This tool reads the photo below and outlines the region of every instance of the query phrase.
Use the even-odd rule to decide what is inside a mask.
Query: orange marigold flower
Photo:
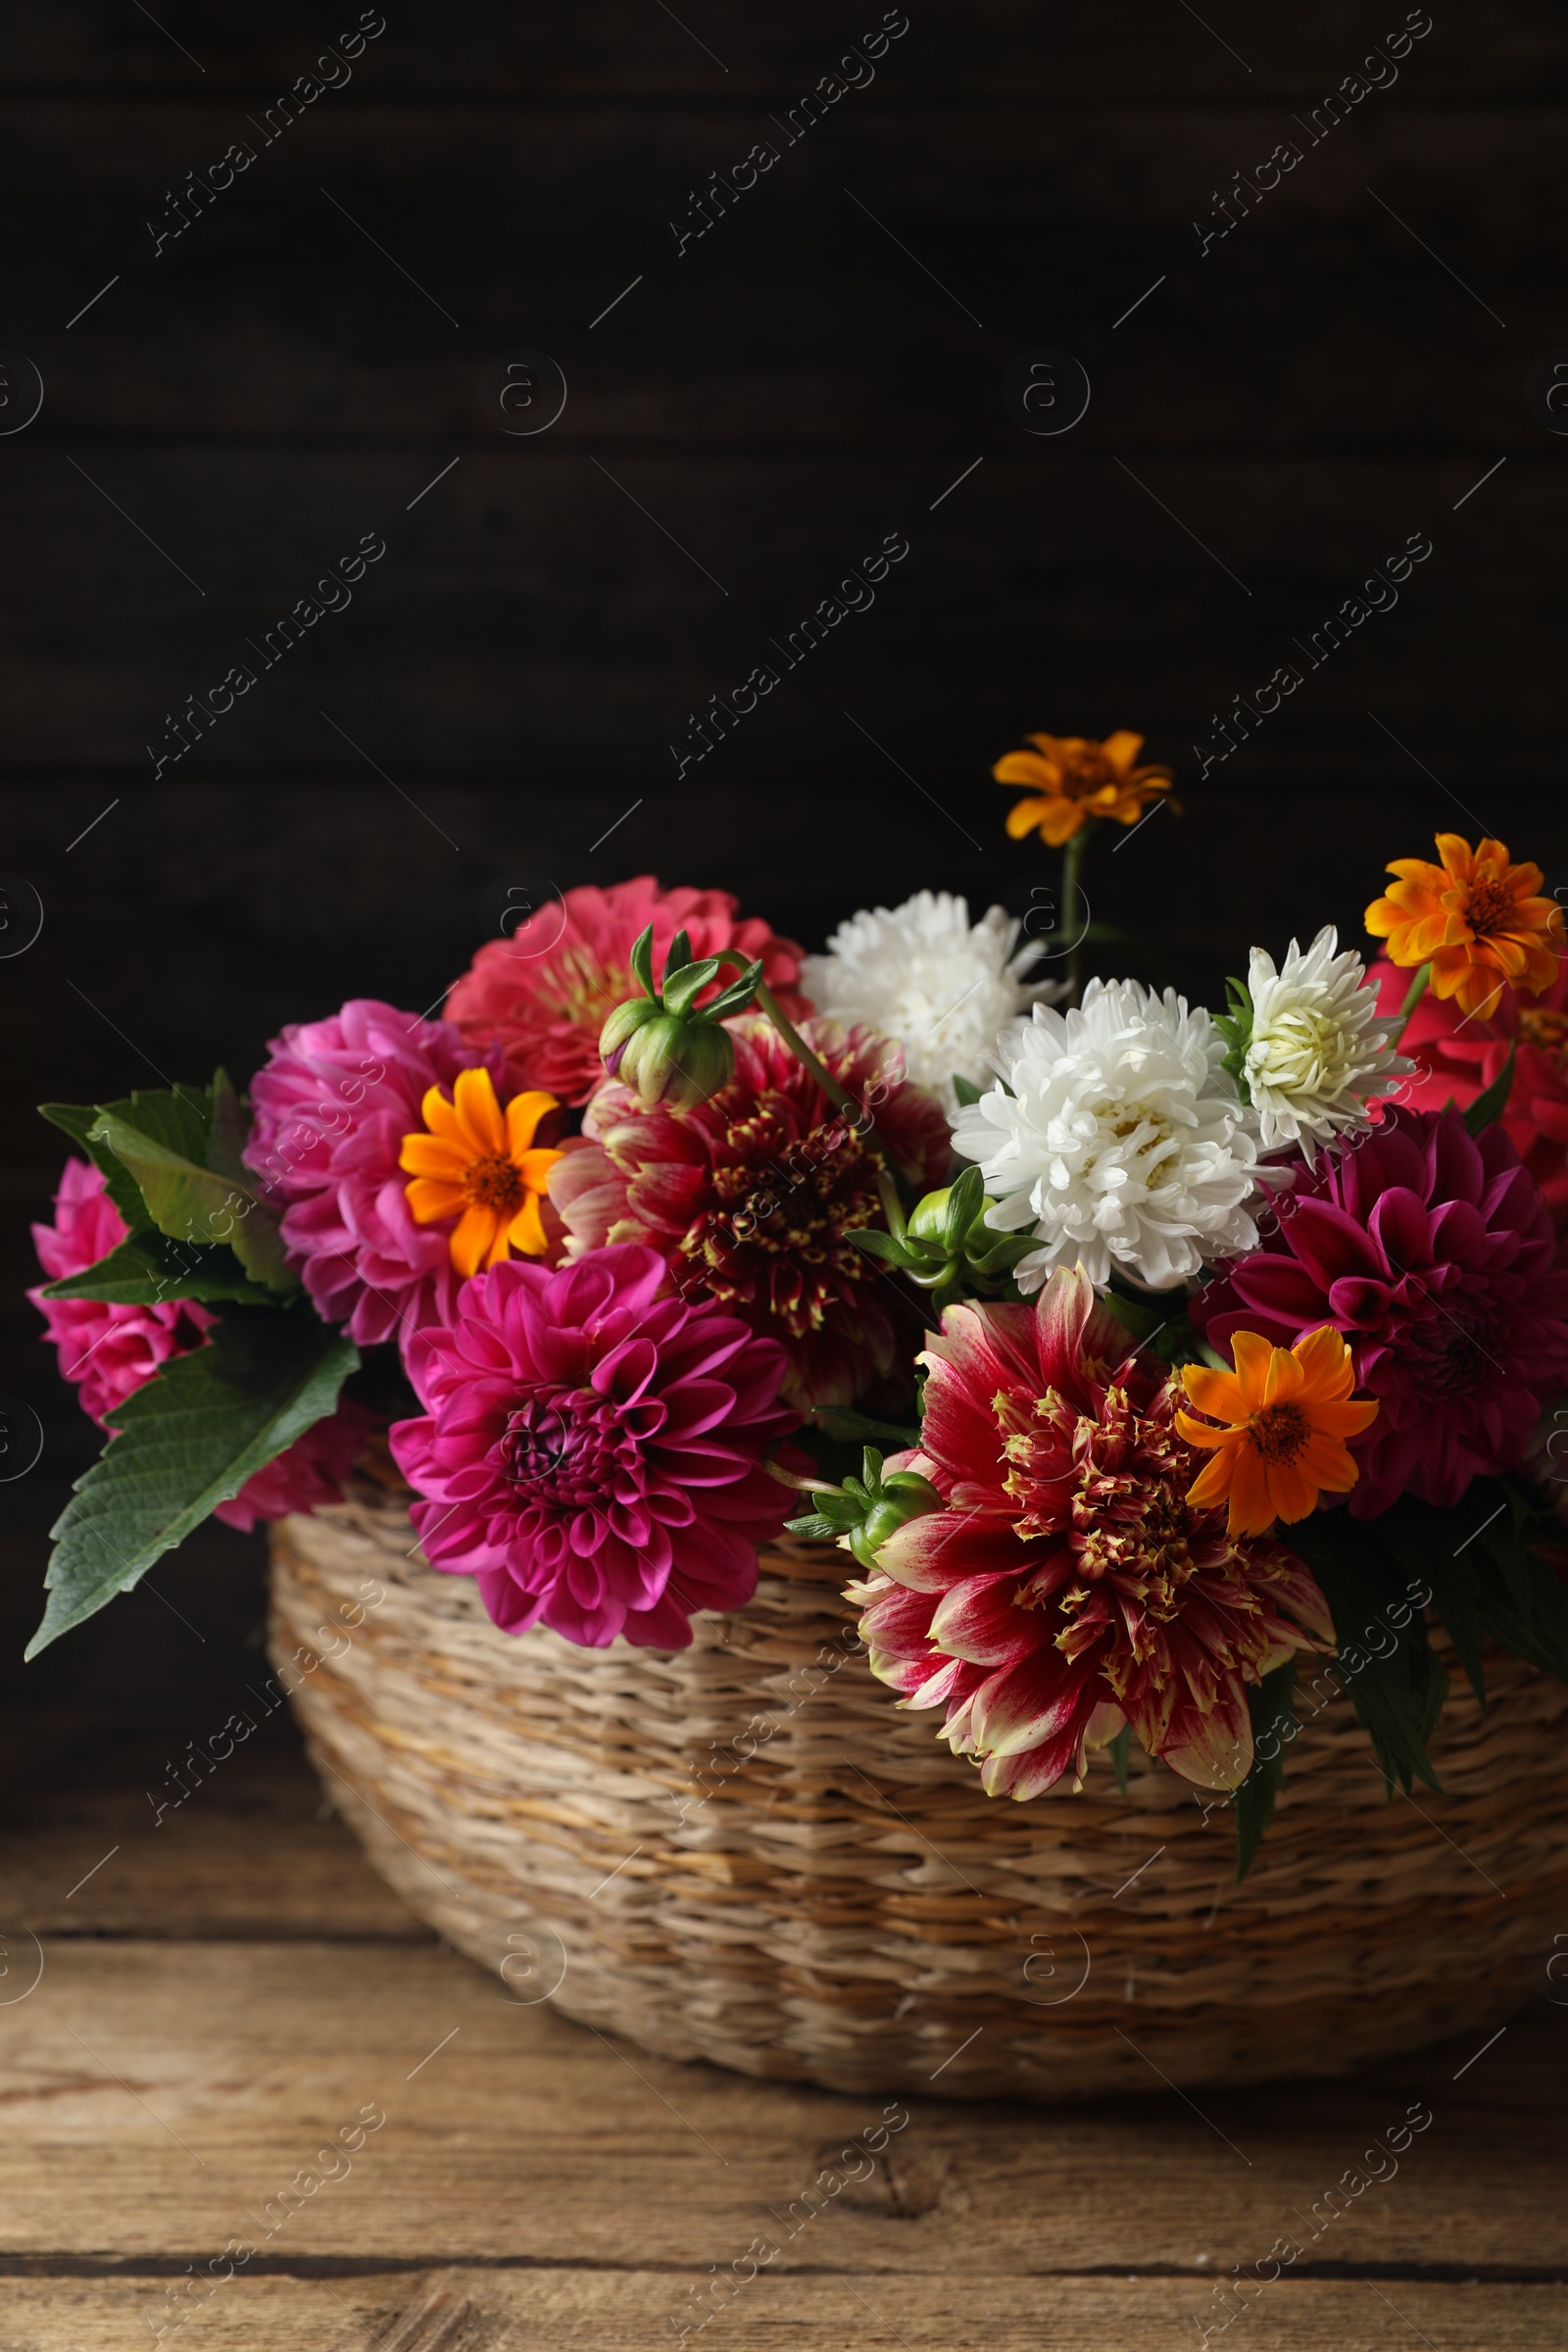
[[[1253,1332],[1239,1329],[1232,1338],[1234,1372],[1190,1364],[1181,1371],[1188,1399],[1211,1419],[1202,1422],[1179,1410],[1177,1425],[1190,1444],[1213,1450],[1213,1457],[1189,1490],[1188,1501],[1196,1506],[1215,1505],[1228,1497],[1230,1534],[1261,1534],[1278,1519],[1289,1524],[1306,1518],[1323,1494],[1346,1494],[1360,1475],[1345,1441],[1367,1429],[1380,1410],[1376,1398],[1351,1398],[1355,1371],[1349,1348],[1333,1326],[1322,1326],[1285,1349]]]
[[[502,1112],[489,1071],[481,1067],[460,1071],[450,1102],[437,1086],[426,1091],[420,1105],[426,1131],[405,1136],[399,1165],[414,1177],[405,1189],[413,1217],[422,1224],[458,1215],[448,1242],[453,1264],[465,1279],[507,1258],[512,1251],[541,1256],[549,1245],[539,1206],[551,1167],[564,1155],[557,1150],[531,1148],[540,1119],[560,1106],[553,1096],[536,1090],[518,1094]]]
[[[1387,939],[1390,960],[1406,968],[1431,962],[1431,988],[1436,997],[1455,999],[1464,1013],[1488,1017],[1499,1004],[1504,982],[1523,995],[1540,996],[1553,985],[1564,951],[1564,920],[1561,906],[1541,894],[1544,873],[1535,863],[1512,864],[1505,844],[1487,837],[1473,853],[1462,836],[1439,833],[1435,839],[1443,864],[1413,858],[1393,861],[1387,870],[1396,877],[1387,893],[1365,910],[1368,932]]]
[[[1113,818],[1124,825],[1134,824],[1150,806],[1171,791],[1172,771],[1163,765],[1133,765],[1145,738],[1120,729],[1102,742],[1081,738],[1058,738],[1043,733],[1030,736],[1035,752],[1011,752],[994,765],[993,774],[1001,784],[1032,786],[1032,796],[1017,803],[1008,813],[1005,826],[1010,836],[1020,840],[1036,828],[1051,847],[1060,847],[1094,817]],[[1180,804],[1168,801],[1174,811]]]

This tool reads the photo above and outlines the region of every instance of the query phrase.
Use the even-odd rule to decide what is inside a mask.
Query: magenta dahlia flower
[[[1212,1789],[1237,1788],[1253,1761],[1247,1688],[1295,1652],[1333,1640],[1332,1618],[1310,1572],[1276,1539],[1229,1535],[1225,1507],[1193,1508],[1187,1495],[1205,1460],[1177,1431],[1180,1383],[1143,1355],[1077,1267],[1055,1271],[1035,1303],[950,1305],[922,1359],[929,1368],[920,1448],[895,1459],[934,1483],[949,1507],[909,1521],[879,1547],[876,1574],[848,1591],[865,1608],[860,1627],[874,1672],[900,1690],[908,1708],[946,1707],[943,1733],[956,1752],[978,1760],[986,1793],[1035,1797],[1070,1771],[1081,1786],[1087,1753],[1129,1724],[1144,1746],[1188,1781]]]
[[[452,1330],[426,1329],[411,1343],[407,1364],[427,1416],[393,1425],[392,1455],[420,1497],[411,1514],[432,1567],[473,1575],[492,1620],[514,1634],[539,1623],[582,1645],[605,1646],[617,1638],[665,1650],[689,1645],[693,1612],[739,1608],[756,1590],[758,1543],[777,1532],[795,1499],[760,1467],[765,1447],[798,1419],[777,1404],[785,1351],[713,1304],[662,1297],[666,1267],[654,1250],[617,1245],[552,1271],[532,1261],[507,1260],[463,1286]]]
[[[1222,1351],[1234,1330],[1249,1329],[1287,1347],[1305,1331],[1332,1324],[1351,1346],[1357,1387],[1378,1398],[1381,1409],[1367,1432],[1349,1445],[1361,1471],[1347,1507],[1359,1518],[1384,1512],[1406,1491],[1442,1506],[1457,1502],[1474,1477],[1509,1470],[1524,1458],[1543,1409],[1568,1387],[1568,1271],[1553,1271],[1553,1226],[1541,1193],[1500,1125],[1470,1138],[1457,1111],[1420,1111],[1399,1107],[1351,1147],[1335,1150],[1279,1203],[1279,1226],[1261,1250],[1234,1262],[1192,1307],[1193,1323]]]
[[[467,1045],[452,1025],[406,1013],[376,1000],[353,1000],[326,1020],[288,1026],[269,1047],[270,1058],[250,1084],[256,1118],[244,1157],[262,1178],[261,1197],[283,1206],[283,1242],[318,1313],[363,1346],[397,1337],[402,1344],[426,1323],[451,1323],[460,1279],[452,1263],[449,1226],[415,1223],[400,1157],[406,1136],[424,1130],[420,1104],[431,1086],[451,1096],[458,1073],[478,1064],[501,1076],[501,1052]]]
[[[45,1298],[41,1286],[26,1293],[45,1318],[63,1376],[78,1388],[83,1410],[102,1427],[110,1412],[159,1372],[172,1358],[201,1346],[215,1318],[211,1310],[195,1300],[177,1299],[142,1304]],[[291,1446],[248,1480],[234,1498],[216,1507],[216,1516],[246,1533],[257,1523],[342,1500],[343,1483],[360,1455],[376,1418],[349,1398],[306,1432]],[[55,1200],[55,1223],[31,1227],[39,1262],[52,1282],[82,1271],[120,1245],[128,1231],[96,1165],[73,1157],[67,1160]]]
[[[1430,991],[1416,1003],[1401,1040],[1401,1052],[1413,1058],[1416,1068],[1398,1087],[1398,1100],[1411,1108],[1439,1110],[1453,1102],[1462,1111],[1502,1075],[1511,1050],[1516,1067],[1500,1121],[1541,1191],[1559,1236],[1568,1238],[1568,959],[1564,957],[1552,985],[1535,999],[1525,999],[1504,982],[1489,1018],[1462,1015],[1455,1000],[1441,1000]],[[1411,974],[1380,957],[1371,969],[1384,1012],[1398,1012]]]
[[[630,952],[643,930],[653,924],[654,967],[661,970],[675,932],[686,929],[695,961],[730,950],[747,959],[761,958],[764,979],[790,1018],[806,1017],[811,1002],[797,992],[803,950],[756,916],[737,919],[738,902],[726,892],[682,887],[663,891],[653,875],[607,887],[578,886],[529,915],[509,938],[484,944],[447,999],[445,1012],[476,1050],[498,1047],[504,1052],[514,1090],[544,1089],[565,1104],[581,1106],[603,1074],[597,1044],[603,1025],[616,1004],[639,992],[630,967]],[[723,974],[697,998],[698,1005],[710,1001],[732,974]]]
[[[550,1197],[567,1228],[569,1254],[622,1241],[645,1242],[663,1254],[678,1292],[704,1291],[788,1348],[787,1398],[800,1406],[906,1399],[917,1324],[898,1321],[899,1293],[848,1237],[852,1230],[884,1223],[878,1176],[891,1163],[919,1194],[945,1182],[951,1150],[947,1119],[937,1095],[906,1082],[901,1048],[862,1029],[809,1020],[802,1033],[824,1066],[869,1113],[862,1132],[839,1112],[769,1023],[757,1017],[728,1024],[736,1048],[733,1077],[708,1101],[687,1111],[644,1105],[628,1086],[608,1080],[593,1098],[584,1126],[590,1147],[567,1153],[550,1172]]]

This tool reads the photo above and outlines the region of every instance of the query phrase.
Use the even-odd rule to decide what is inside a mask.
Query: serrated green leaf
[[[106,1145],[134,1176],[153,1223],[169,1238],[205,1245],[227,1245],[250,1276],[274,1292],[297,1288],[299,1279],[288,1269],[276,1212],[261,1201],[252,1176],[236,1177],[208,1166],[208,1103],[176,1093],[133,1096],[101,1108],[89,1140]]]
[[[133,1233],[94,1265],[45,1286],[43,1296],[58,1298],[87,1298],[120,1303],[154,1303],[185,1298],[207,1302],[230,1301],[264,1305],[272,1303],[268,1292],[246,1278],[230,1249],[173,1241],[151,1227]]]
[[[1506,1105],[1513,1083],[1517,1049],[1510,1043],[1506,1060],[1497,1078],[1475,1099],[1462,1114],[1464,1127],[1471,1136],[1478,1135],[1488,1126],[1497,1121]]]
[[[49,1103],[38,1106],[40,1115],[67,1134],[105,1175],[107,1193],[126,1224],[133,1228],[145,1225],[149,1213],[136,1181],[106,1145],[90,1140],[90,1132],[100,1115],[97,1106]]]
[[[967,1078],[955,1073],[951,1081],[957,1104],[961,1107],[969,1106],[980,1101],[982,1090]]]
[[[80,1481],[55,1529],[45,1617],[25,1652],[29,1658],[138,1581],[149,1567],[334,1405],[342,1383],[359,1362],[357,1348],[304,1309],[240,1313],[218,1324],[208,1345],[169,1361],[155,1378],[112,1409],[117,1433],[98,1461]]]

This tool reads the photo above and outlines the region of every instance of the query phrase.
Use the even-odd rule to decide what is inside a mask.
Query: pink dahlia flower
[[[1307,1568],[1275,1539],[1229,1535],[1224,1506],[1195,1510],[1186,1497],[1205,1459],[1181,1438],[1174,1419],[1183,1391],[1098,1301],[1086,1273],[1057,1269],[1035,1303],[950,1305],[922,1360],[929,1366],[920,1447],[896,1459],[934,1483],[949,1507],[909,1521],[878,1549],[876,1574],[853,1587],[873,1670],[913,1708],[946,1707],[943,1733],[956,1752],[978,1759],[986,1793],[1035,1797],[1070,1771],[1081,1786],[1087,1752],[1129,1724],[1145,1747],[1199,1787],[1234,1788],[1251,1768],[1252,1739],[1246,1688],[1297,1651],[1334,1635],[1326,1603]]]
[[[521,1632],[540,1622],[581,1645],[606,1646],[617,1637],[662,1649],[688,1646],[694,1611],[741,1607],[756,1590],[756,1544],[777,1532],[794,1498],[760,1467],[765,1447],[797,1419],[777,1404],[785,1352],[708,1300],[690,1304],[664,1295],[664,1261],[647,1248],[624,1246],[598,1250],[566,1268],[510,1259],[463,1286],[452,1330],[424,1330],[410,1345],[408,1369],[428,1415],[393,1425],[392,1455],[421,1497],[411,1516],[432,1567],[474,1575],[490,1617],[506,1632]]]
[[[1537,999],[1522,999],[1505,984],[1491,1018],[1463,1017],[1454,1000],[1440,1000],[1429,991],[1411,1014],[1399,1049],[1418,1065],[1398,1089],[1398,1099],[1413,1108],[1439,1110],[1451,1102],[1462,1110],[1501,1075],[1511,1046],[1516,1054],[1514,1076],[1501,1123],[1541,1191],[1559,1236],[1568,1235],[1568,958],[1563,958],[1552,986]],[[1372,969],[1384,1012],[1397,1012],[1412,975],[1380,957]]]
[[[46,1320],[63,1377],[78,1387],[83,1409],[102,1427],[112,1409],[153,1378],[169,1360],[201,1346],[215,1317],[210,1309],[195,1300],[174,1299],[143,1304],[45,1298],[41,1286],[26,1293]],[[376,1418],[347,1398],[336,1411],[305,1432],[290,1447],[247,1481],[235,1497],[216,1507],[216,1516],[246,1533],[256,1522],[342,1500],[342,1485],[362,1450]],[[106,1178],[96,1165],[73,1157],[67,1160],[55,1200],[56,1223],[31,1227],[39,1261],[51,1282],[85,1270],[123,1241],[128,1229],[106,1190]]]
[[[448,1225],[416,1224],[400,1160],[405,1137],[423,1130],[421,1100],[432,1085],[451,1095],[458,1072],[478,1064],[501,1076],[501,1053],[468,1045],[449,1023],[416,1017],[374,1000],[353,1000],[326,1020],[289,1026],[270,1045],[270,1060],[251,1082],[255,1120],[244,1157],[263,1178],[262,1197],[284,1206],[281,1234],[317,1310],[362,1346],[409,1336],[426,1324],[451,1322],[460,1278],[452,1264]]]
[[[785,1396],[802,1407],[873,1398],[890,1405],[907,1396],[916,1325],[897,1319],[901,1296],[848,1237],[854,1229],[885,1224],[877,1179],[888,1162],[920,1193],[945,1182],[951,1150],[948,1124],[938,1096],[904,1081],[902,1049],[861,1029],[808,1020],[802,1033],[827,1068],[869,1114],[858,1133],[766,1021],[757,1018],[728,1024],[736,1046],[731,1082],[692,1110],[643,1105],[629,1087],[608,1080],[593,1098],[584,1126],[590,1147],[570,1152],[550,1171],[550,1195],[568,1231],[571,1255],[623,1240],[645,1243],[662,1252],[678,1292],[704,1291],[788,1348]]]
[[[1568,1387],[1568,1272],[1553,1270],[1554,1235],[1544,1201],[1507,1134],[1496,1124],[1470,1138],[1457,1111],[1430,1112],[1399,1107],[1351,1147],[1331,1152],[1280,1203],[1278,1228],[1261,1250],[1234,1262],[1192,1307],[1193,1323],[1221,1350],[1234,1331],[1247,1328],[1286,1347],[1312,1329],[1332,1324],[1351,1346],[1357,1387],[1378,1398],[1382,1409],[1368,1431],[1349,1445],[1361,1471],[1347,1507],[1358,1518],[1381,1514],[1407,1491],[1439,1506],[1457,1502],[1474,1477],[1509,1470],[1524,1458],[1543,1409]]]
[[[475,1049],[501,1048],[514,1090],[545,1089],[565,1104],[581,1106],[603,1074],[597,1044],[605,1021],[617,1004],[638,992],[630,967],[630,950],[651,922],[656,972],[662,973],[668,946],[682,927],[689,934],[694,961],[730,949],[747,959],[761,958],[764,977],[789,1018],[806,1017],[811,1002],[796,991],[803,952],[796,942],[774,935],[761,917],[737,918],[738,902],[727,893],[682,887],[666,891],[647,875],[607,888],[576,887],[533,913],[507,939],[484,944],[446,1001],[446,1013]],[[698,1005],[710,1001],[732,974],[724,974],[697,999]]]

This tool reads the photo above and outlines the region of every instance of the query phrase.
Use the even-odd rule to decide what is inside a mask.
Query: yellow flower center
[[[1568,1012],[1544,1007],[1522,1007],[1518,1015],[1520,1041],[1568,1062]]]
[[[1311,1435],[1311,1424],[1300,1406],[1293,1402],[1281,1402],[1262,1409],[1251,1416],[1247,1427],[1252,1444],[1264,1462],[1290,1465],[1305,1446]]]

